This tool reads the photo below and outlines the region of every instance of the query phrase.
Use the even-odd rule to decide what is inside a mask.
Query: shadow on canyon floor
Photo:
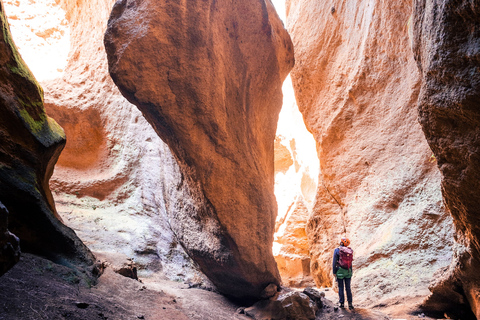
[[[86,274],[30,254],[23,254],[20,262],[0,279],[0,320],[59,319],[84,320],[102,320],[145,319],[149,320],[168,319],[176,320],[189,319],[215,320],[232,319],[252,319],[244,315],[236,313],[238,306],[215,292],[193,288],[183,283],[151,278],[146,278],[139,281],[124,277],[114,272],[109,266],[95,285]],[[335,292],[328,290],[324,309],[317,313],[316,319],[332,320],[337,319],[373,320],[386,319],[420,319],[419,315],[389,317],[378,311],[359,308],[354,311],[342,310],[334,311]]]

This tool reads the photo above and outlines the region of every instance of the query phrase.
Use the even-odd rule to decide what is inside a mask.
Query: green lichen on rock
[[[36,135],[41,132],[44,125],[46,116],[45,115],[41,115],[39,120],[35,120],[26,109],[20,109],[18,115],[22,118],[24,122],[28,127],[31,132],[35,135]]]
[[[53,119],[49,117],[44,113],[39,114],[39,120],[34,119],[26,109],[19,109],[18,115],[23,121],[25,125],[29,130],[36,138],[36,139],[46,147],[49,147],[54,144],[66,139],[66,137],[63,128]]]
[[[9,230],[19,237],[24,251],[41,255],[55,261],[64,261],[64,265],[92,265],[95,260],[92,254],[71,229],[65,226],[58,218],[52,196],[48,186],[48,182],[59,155],[65,144],[65,135],[63,129],[52,119],[47,116],[44,106],[42,89],[20,55],[13,41],[2,4],[0,0],[0,147],[0,201],[9,209]]]
[[[36,139],[45,147],[49,147],[56,143],[59,143],[66,138],[63,130],[54,120],[49,118],[45,112],[43,100],[43,90],[22,58],[17,49],[14,43],[4,11],[3,7],[0,3],[0,20],[4,45],[4,49],[0,54],[0,60],[5,61],[3,68],[0,68],[0,76],[12,84],[14,90],[17,96],[15,100],[19,103],[13,106],[15,110],[15,114],[21,119],[25,126]]]

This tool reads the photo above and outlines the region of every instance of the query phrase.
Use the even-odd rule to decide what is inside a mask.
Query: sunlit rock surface
[[[272,253],[272,247],[276,208],[274,193],[274,167],[273,162],[275,131],[282,102],[281,85],[293,63],[293,52],[290,39],[269,0],[249,0],[230,3],[211,1],[177,3],[173,1],[144,1],[140,3],[130,0],[117,2],[113,9],[105,37],[110,73],[124,95],[140,109],[162,139],[167,142],[179,163],[183,187],[167,190],[173,195],[180,192],[183,196],[166,203],[172,228],[185,249],[222,293],[239,298],[258,298],[269,283],[279,284],[280,279]]]
[[[475,316],[480,319],[480,276],[478,271],[480,267],[480,193],[480,19],[480,1],[451,1],[419,0],[414,2],[414,51],[422,78],[422,84],[418,102],[419,119],[428,142],[436,158],[442,177],[442,189],[446,205],[453,217],[456,230],[457,254],[451,266],[442,274],[437,274],[438,280],[433,289],[433,295],[427,304],[434,309],[445,308],[455,309],[456,305],[470,303]],[[468,302],[463,298],[465,292]]]
[[[139,275],[146,276],[155,272],[176,280],[201,281],[200,276],[172,233],[165,212],[165,193],[176,189],[181,180],[181,176],[168,148],[160,139],[135,106],[129,103],[120,93],[109,76],[103,41],[103,37],[113,0],[79,2],[71,1],[35,0],[26,5],[21,1],[10,1],[7,11],[16,28],[13,33],[28,58],[34,72],[41,79],[45,92],[46,111],[64,128],[67,138],[67,143],[59,159],[50,183],[59,213],[65,221],[93,251],[105,253],[119,253],[132,258],[139,268]],[[57,60],[56,64],[47,59],[53,56]],[[64,53],[66,43],[72,45],[67,47],[67,57]]]
[[[429,293],[428,287],[436,271],[449,265],[453,250],[453,223],[443,204],[440,186],[441,176],[417,119],[416,103],[420,88],[421,77],[412,53],[412,6],[410,1],[339,1],[289,0],[287,4],[287,26],[294,42],[296,65],[292,72],[292,78],[299,107],[317,143],[321,171],[316,203],[307,225],[312,271],[317,285],[331,285],[333,278],[331,267],[332,253],[343,235],[349,236],[354,253],[354,277],[352,283],[356,303],[370,306],[400,302],[406,305],[419,304]]]
[[[43,91],[19,54],[13,42],[2,3],[0,9],[0,81],[0,200],[9,212],[7,228],[20,238],[22,250],[42,255],[57,262],[89,265],[94,262],[94,257],[72,230],[64,225],[57,213],[48,183],[59,155],[65,144],[65,136],[61,127],[51,118],[46,115],[43,102]],[[12,250],[16,252],[14,241],[7,233],[6,226],[2,226],[0,233],[11,240]],[[2,217],[6,214],[2,208]]]
[[[301,287],[314,286],[315,284],[310,273],[310,263],[308,239],[306,232],[306,226],[309,212],[301,194],[293,204],[283,219],[278,222],[276,227],[274,247],[274,254],[282,280],[284,285],[292,287]]]
[[[283,106],[279,116],[275,144],[275,191],[278,207],[278,213],[276,221],[273,251],[279,270],[284,285],[301,287],[314,285],[310,272],[310,260],[306,232],[306,224],[314,203],[316,192],[319,170],[319,163],[317,155],[315,141],[311,133],[307,131],[303,118],[296,104],[291,80],[288,76],[283,85]]]
[[[4,0],[7,18],[11,27],[12,35],[17,47],[26,63],[35,76],[38,81],[57,78],[62,75],[67,63],[68,55],[70,48],[70,26],[66,17],[66,13],[55,0],[36,0],[32,1],[16,0]]]

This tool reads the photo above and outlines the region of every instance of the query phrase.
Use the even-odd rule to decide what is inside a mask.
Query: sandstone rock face
[[[406,305],[417,303],[429,294],[428,287],[434,272],[449,265],[453,250],[453,222],[443,205],[440,184],[441,176],[417,119],[416,102],[419,92],[421,79],[411,48],[412,32],[411,1],[339,1],[289,0],[287,4],[287,26],[294,42],[296,63],[292,76],[298,104],[309,130],[315,136],[320,164],[319,186],[315,204],[307,224],[312,273],[318,286],[332,284],[331,258],[340,238],[345,235],[351,239],[354,252],[354,277],[352,283],[356,303],[371,306],[402,301]]]
[[[304,287],[314,285],[313,280],[310,274],[310,263],[308,239],[306,232],[306,228],[309,212],[302,197],[299,197],[293,205],[285,217],[285,221],[277,224],[275,235],[275,243],[279,245],[278,253],[274,251],[275,258],[284,285],[291,287]]]
[[[433,289],[434,294],[430,302],[434,307],[438,307],[438,302],[451,308],[460,303],[469,303],[477,318],[480,318],[480,278],[478,271],[480,264],[480,225],[478,218],[480,211],[480,197],[478,193],[480,186],[480,17],[480,1],[449,1],[419,0],[414,2],[414,51],[422,77],[422,84],[418,101],[419,119],[428,142],[436,158],[442,177],[442,190],[446,205],[454,219],[458,255]],[[462,300],[463,291],[469,301]]]
[[[103,41],[103,37],[113,0],[79,2],[74,1],[32,0],[26,6],[22,2],[7,0],[7,14],[15,29],[13,34],[33,71],[41,79],[45,92],[46,109],[63,127],[67,136],[67,143],[58,161],[50,183],[59,213],[67,224],[73,228],[88,247],[101,257],[105,255],[110,263],[115,263],[110,258],[112,254],[120,254],[132,259],[137,267],[139,276],[161,275],[173,280],[184,280],[195,283],[204,281],[204,276],[199,273],[176,239],[170,228],[165,212],[164,190],[176,190],[181,178],[178,167],[168,148],[160,139],[135,106],[129,103],[120,93],[109,76]],[[65,56],[64,43],[71,43],[71,52]],[[51,56],[60,61],[51,64]]]
[[[20,257],[20,253],[19,239],[14,235],[8,231],[8,211],[0,201],[0,276],[10,269],[14,265],[19,261]]]
[[[273,249],[274,256],[277,263],[283,284],[288,286],[303,287],[313,284],[313,279],[310,274],[310,261],[307,237],[305,231],[306,223],[314,204],[318,180],[319,168],[319,163],[317,155],[315,141],[311,133],[307,131],[303,118],[296,104],[291,80],[288,76],[282,87],[284,96],[282,110],[279,117],[275,142],[275,194],[278,206],[278,213],[276,221]]]
[[[274,181],[273,153],[276,124],[281,105],[281,84],[293,64],[292,45],[289,37],[269,1],[255,0],[236,2],[230,4],[214,1],[177,3],[173,1],[144,1],[140,3],[124,0],[116,3],[112,11],[105,38],[110,74],[127,99],[137,105],[158,134],[169,145],[179,164],[183,185],[176,190],[168,190],[169,194],[181,192],[186,196],[174,201],[167,201],[170,225],[183,247],[221,292],[239,298],[258,298],[269,283],[279,284],[279,275],[271,252],[276,211],[273,189]]]
[[[43,91],[20,56],[12,40],[2,3],[0,7],[0,65],[0,114],[0,200],[9,211],[9,229],[20,238],[23,250],[40,254],[56,261],[89,265],[93,263],[93,256],[72,230],[63,224],[56,211],[48,183],[53,171],[54,165],[65,143],[65,136],[61,127],[52,119],[46,115],[43,103]]]

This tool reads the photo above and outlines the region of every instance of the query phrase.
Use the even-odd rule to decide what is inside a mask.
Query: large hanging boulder
[[[276,124],[282,103],[281,84],[293,65],[293,51],[291,41],[270,1],[250,0],[232,2],[214,1],[144,1],[120,0],[114,5],[105,36],[105,43],[111,76],[124,96],[139,108],[158,134],[170,147],[179,165],[184,184],[169,193],[181,192],[185,195],[167,203],[167,211],[172,229],[186,251],[199,265],[201,269],[215,284],[222,293],[238,298],[259,298],[264,288],[271,284],[279,285],[280,279],[272,251],[276,204],[273,192],[274,180],[273,154]]]

